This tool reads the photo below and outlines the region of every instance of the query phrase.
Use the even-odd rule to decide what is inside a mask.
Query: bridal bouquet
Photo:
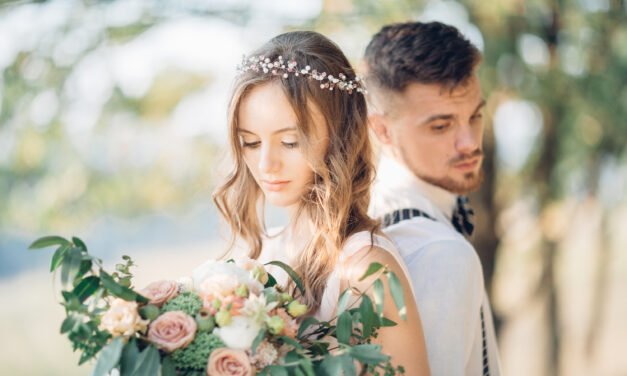
[[[74,350],[81,351],[80,364],[97,357],[93,375],[229,375],[329,375],[366,373],[392,375],[403,372],[402,367],[394,367],[378,345],[369,343],[380,328],[396,324],[382,316],[383,286],[380,278],[373,283],[375,302],[362,292],[348,290],[341,294],[336,317],[329,322],[321,322],[307,315],[307,307],[295,297],[304,290],[298,275],[287,265],[277,261],[269,263],[285,270],[296,286],[293,294],[277,285],[275,278],[258,262],[248,258],[225,261],[209,261],[195,271],[193,276],[174,281],[166,280],[156,281],[139,290],[133,289],[130,268],[135,265],[127,255],[112,274],[106,271],[101,260],[90,255],[85,244],[78,238],[66,239],[55,235],[36,240],[29,248],[57,247],[51,262],[51,272],[61,271],[62,295],[66,314],[60,333],[68,335]],[[391,294],[400,313],[404,311],[402,291],[395,275],[380,264],[372,263],[362,278],[378,273],[387,276]],[[359,307],[347,307],[350,294],[356,294],[361,297]]]

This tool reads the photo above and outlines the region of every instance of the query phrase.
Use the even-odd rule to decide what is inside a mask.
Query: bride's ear
[[[375,135],[379,142],[384,145],[388,145],[392,143],[389,126],[386,122],[384,115],[377,113],[373,113],[368,116],[368,121],[369,127]]]

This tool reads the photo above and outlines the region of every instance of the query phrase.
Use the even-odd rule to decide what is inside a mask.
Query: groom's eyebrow
[[[295,127],[287,127],[275,131],[272,133],[273,135],[290,131],[295,131],[298,129]],[[238,132],[243,133],[247,133],[253,135],[257,135],[253,132],[242,128],[238,128]]]
[[[420,124],[423,125],[428,124],[434,121],[439,120],[451,120],[455,118],[455,115],[451,114],[434,114],[429,117],[424,121]],[[474,111],[473,114],[475,114],[481,110],[486,104],[486,100],[484,99],[483,98]]]

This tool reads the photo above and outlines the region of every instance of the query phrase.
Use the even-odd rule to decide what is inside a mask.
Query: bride
[[[393,245],[381,235],[377,221],[367,217],[370,187],[374,172],[366,121],[367,113],[363,87],[341,50],[327,38],[315,32],[290,32],[275,37],[242,62],[231,99],[228,118],[231,150],[235,164],[227,178],[214,194],[214,201],[233,232],[232,244],[242,240],[250,251],[250,257],[263,261],[280,260],[292,266],[301,277],[307,293],[302,297],[312,314],[325,321],[333,318],[340,292],[349,286],[364,290],[372,281],[358,281],[371,262],[378,262],[387,266],[399,276],[404,291],[407,311],[406,320],[400,318],[390,296],[384,298],[384,315],[399,324],[381,329],[376,339],[395,364],[404,366],[407,375],[428,375],[429,371],[421,322],[403,265]],[[260,211],[265,201],[288,210],[290,224],[273,238],[267,235]]]

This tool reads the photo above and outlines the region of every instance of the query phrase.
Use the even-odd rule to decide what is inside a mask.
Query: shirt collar
[[[374,217],[380,217],[392,211],[405,208],[415,208],[421,210],[437,219],[449,222],[456,204],[457,195],[427,182],[417,177],[403,164],[388,156],[382,155],[377,168],[377,176],[374,183],[370,211]]]

